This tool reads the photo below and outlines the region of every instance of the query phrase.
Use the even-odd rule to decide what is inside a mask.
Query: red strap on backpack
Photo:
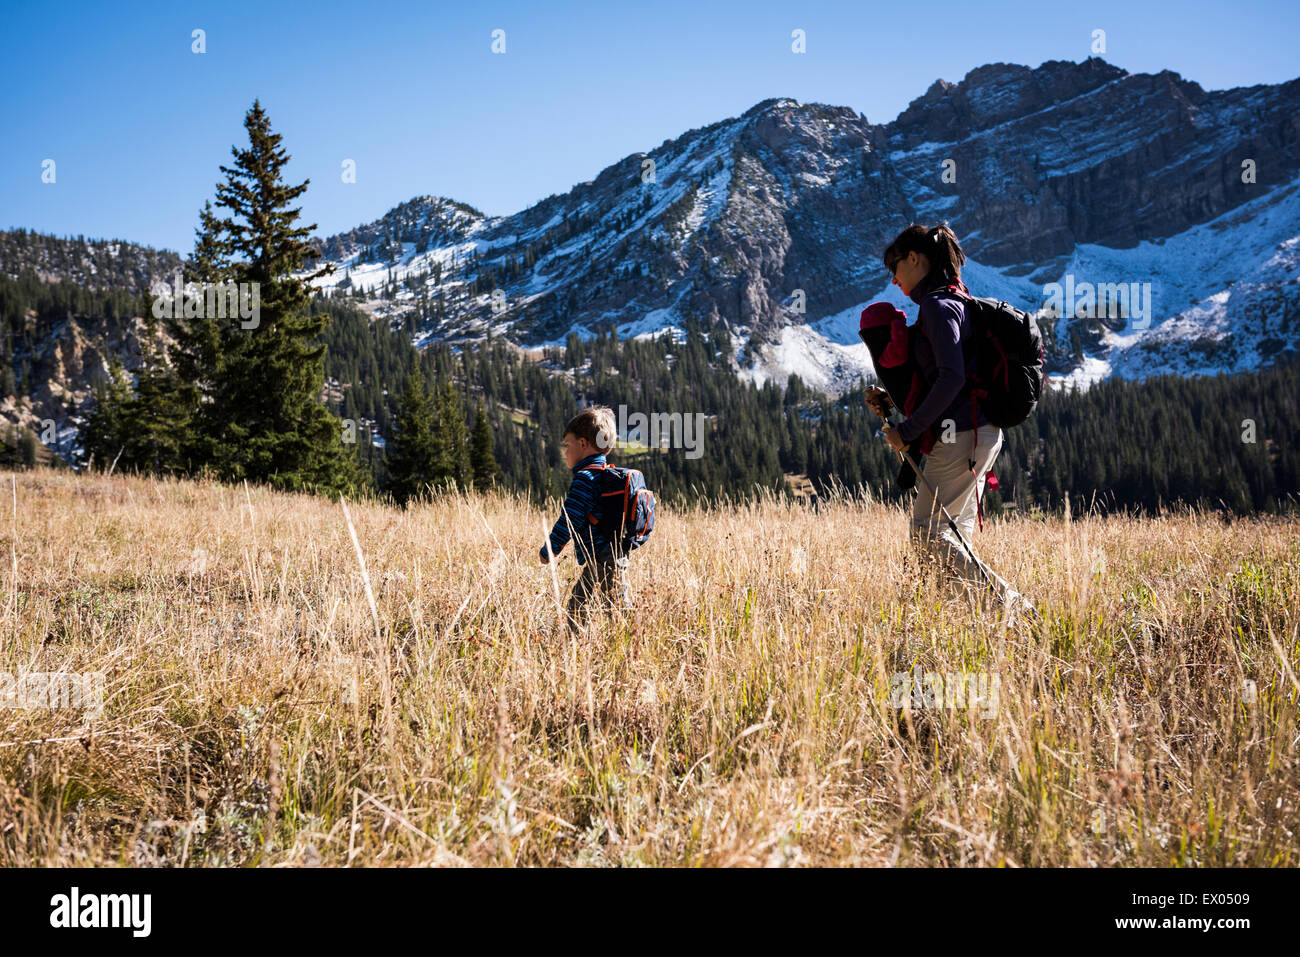
[[[603,470],[607,467],[608,463],[592,463],[591,465],[584,467],[590,469],[599,469]],[[589,522],[594,525],[600,524],[594,513],[589,513],[587,517]]]
[[[972,456],[978,445],[978,403],[980,395],[987,395],[987,391],[980,388],[972,388],[971,393],[973,441],[972,448]],[[969,461],[974,483],[974,490],[977,506],[977,516],[979,523],[979,529],[982,533],[983,526],[982,521],[982,505],[977,477],[975,470],[975,461],[973,457]]]

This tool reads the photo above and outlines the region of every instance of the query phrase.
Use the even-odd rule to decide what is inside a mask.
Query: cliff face
[[[28,430],[41,437],[43,449],[66,459],[76,450],[82,415],[91,405],[95,385],[106,377],[111,359],[115,357],[127,370],[134,370],[140,363],[142,345],[149,333],[145,321],[139,317],[76,316],[69,314],[60,318],[40,317],[32,310],[26,316],[28,335],[26,345],[15,352],[12,364],[20,370],[14,378],[15,390],[0,397],[0,427],[8,443],[10,429]]]
[[[0,440],[11,445],[17,431],[27,430],[41,437],[40,458],[47,461],[70,454],[75,447],[80,412],[88,408],[96,382],[104,377],[114,356],[130,372],[139,366],[142,343],[149,334],[142,318],[144,299],[153,282],[168,282],[183,263],[178,254],[121,241],[49,236],[20,229],[0,233],[0,273],[6,281],[0,293],[0,309],[3,313],[3,354],[0,358]],[[53,287],[42,284],[66,283],[63,294],[49,294]]]
[[[1000,63],[980,67],[955,84],[939,79],[890,124],[873,124],[849,108],[774,99],[609,166],[593,180],[509,217],[489,218],[446,200],[425,196],[348,235],[369,237],[370,246],[334,236],[324,244],[326,258],[337,252],[348,285],[395,319],[415,311],[422,338],[475,338],[490,329],[527,345],[610,328],[637,335],[696,321],[725,325],[735,333],[741,371],[764,375],[796,371],[827,388],[865,370],[865,357],[855,354],[855,309],[874,298],[896,298],[879,258],[884,246],[907,221],[950,221],[970,256],[974,290],[1040,309],[1054,281],[1150,285],[1151,313],[1122,343],[1114,338],[1125,327],[1071,314],[1052,324],[1052,368],[1059,373],[1158,370],[1196,371],[1214,368],[1213,354],[1235,355],[1226,368],[1268,359],[1232,329],[1228,316],[1267,303],[1284,318],[1297,304],[1289,273],[1265,268],[1300,225],[1292,216],[1289,187],[1300,173],[1300,82],[1209,92],[1173,73],[1130,74],[1097,58],[1078,63],[1050,61],[1036,68]],[[1167,323],[1185,327],[1192,309],[1222,306],[1202,332],[1224,348],[1191,350]],[[1210,237],[1188,238],[1206,228],[1238,252],[1215,255]],[[1262,287],[1228,307],[1236,281]],[[1243,181],[1243,163],[1253,167],[1253,181]]]
[[[888,127],[892,161],[914,182],[922,182],[939,157],[952,157],[957,163],[958,183],[935,188],[940,196],[927,205],[945,207],[962,234],[972,238],[971,252],[982,262],[997,266],[1039,262],[1043,256],[1066,255],[1078,244],[1093,243],[1122,248],[1180,233],[1257,197],[1268,187],[1289,182],[1300,168],[1300,82],[1210,93],[1172,73],[1131,75],[1096,59],[1081,64],[1047,63],[1036,70],[1000,64],[974,70],[960,85],[933,88]],[[1257,163],[1257,182],[1242,183],[1242,162]]]

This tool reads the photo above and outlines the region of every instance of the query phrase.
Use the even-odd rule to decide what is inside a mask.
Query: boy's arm
[[[564,501],[561,514],[554,525],[549,537],[551,554],[558,555],[571,537],[571,530],[581,529],[586,523],[597,502],[597,489],[594,482],[582,474],[577,474],[574,479]],[[545,544],[538,552],[544,561],[548,555]]]

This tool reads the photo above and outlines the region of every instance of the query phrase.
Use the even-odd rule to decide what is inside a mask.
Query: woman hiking
[[[979,585],[982,571],[1011,614],[1033,609],[1009,584],[966,550],[943,519],[935,495],[951,515],[967,542],[971,543],[987,474],[1003,444],[1002,430],[990,424],[971,397],[966,383],[974,356],[973,328],[962,296],[971,296],[960,276],[966,257],[953,231],[946,222],[932,227],[911,223],[885,250],[882,258],[896,285],[919,306],[914,341],[914,361],[929,389],[908,417],[896,427],[885,425],[884,434],[891,447],[901,452],[929,428],[937,438],[927,459],[912,514],[909,539],[920,552],[934,554],[966,582]]]

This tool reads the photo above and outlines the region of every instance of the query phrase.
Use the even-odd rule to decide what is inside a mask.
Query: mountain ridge
[[[769,96],[735,117],[719,120],[607,165],[591,179],[509,216],[479,218],[451,243],[414,252],[428,237],[418,231],[387,242],[388,260],[359,256],[339,261],[364,298],[387,286],[393,298],[377,302],[378,311],[393,318],[415,316],[420,341],[471,339],[493,332],[530,346],[613,328],[624,334],[648,334],[694,322],[724,326],[735,334],[740,373],[799,371],[794,340],[801,339],[840,373],[814,373],[814,386],[841,386],[870,368],[849,343],[817,331],[870,299],[893,296],[878,257],[883,246],[907,221],[951,221],[976,267],[990,267],[1022,307],[1042,307],[1021,278],[1039,286],[1058,281],[1083,247],[1138,251],[1215,220],[1289,183],[1300,171],[1300,80],[1209,92],[1171,71],[1132,74],[1097,57],[1078,62],[1052,60],[1035,67],[997,62],[976,67],[957,83],[939,79],[888,123],[875,125],[850,107]],[[1050,369],[1066,380],[1093,362],[1083,345],[1109,352],[1105,329],[1089,316],[1052,321]],[[1183,319],[1186,304],[1163,303],[1152,325]],[[389,212],[364,228],[390,235],[403,232]],[[1239,160],[1257,159],[1256,182],[1241,183]],[[1114,282],[1130,273],[1113,260],[1097,282]],[[1183,372],[1213,366],[1169,360]],[[941,176],[945,159],[954,167],[955,183]],[[1224,290],[1201,289],[1198,302]]]
[[[1094,56],[1080,62],[1049,60],[1037,66],[985,63],[955,82],[939,78],[887,123],[873,123],[853,108],[776,96],[606,165],[586,180],[507,216],[490,216],[455,198],[426,193],[396,205],[374,220],[314,241],[321,259],[336,264],[336,273],[316,283],[322,292],[360,298],[372,314],[407,329],[415,342],[477,340],[492,333],[529,347],[614,329],[621,335],[648,335],[692,325],[723,328],[733,337],[736,373],[760,380],[797,372],[818,388],[836,392],[872,370],[856,335],[856,311],[875,298],[912,310],[880,265],[880,250],[906,222],[949,220],[964,244],[971,288],[1040,312],[1048,331],[1048,366],[1058,384],[1171,370],[1190,374],[1271,361],[1300,313],[1300,294],[1288,243],[1300,233],[1293,188],[1300,173],[1300,80],[1209,91],[1171,71],[1134,74]],[[1114,324],[1101,317],[1043,313],[1046,287],[1068,282],[1150,285],[1150,316]],[[1241,313],[1271,309],[1269,323],[1242,323]],[[1241,163],[1254,161],[1256,180],[1243,183]]]

